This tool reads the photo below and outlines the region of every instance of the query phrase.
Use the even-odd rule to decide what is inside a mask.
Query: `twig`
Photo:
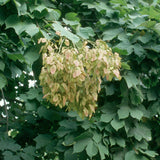
[[[8,133],[8,117],[7,104],[6,103],[4,93],[2,88],[1,90],[2,96],[4,103],[5,108],[6,120],[6,130]]]

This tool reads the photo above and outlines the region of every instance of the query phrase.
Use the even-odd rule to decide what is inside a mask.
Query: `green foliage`
[[[7,104],[1,104],[0,110],[2,114],[0,116],[0,159],[5,160],[83,160],[91,159],[94,160],[159,160],[160,142],[159,134],[160,126],[160,88],[159,84],[160,76],[160,44],[160,0],[111,0],[107,1],[101,0],[62,0],[58,1],[52,0],[1,0],[0,7],[0,100],[3,100],[3,92]],[[92,41],[99,39],[106,41],[107,45],[113,49],[113,52],[118,52],[122,59],[122,66],[121,70],[122,80],[118,82],[115,78],[111,83],[104,78],[101,85],[101,91],[98,97],[97,108],[92,118],[83,120],[73,111],[66,113],[64,109],[57,108],[52,104],[43,99],[42,90],[39,84],[39,75],[41,71],[42,63],[42,56],[39,54],[41,46],[37,43],[40,38],[57,41],[59,32],[71,41],[77,46],[82,47],[80,40],[86,39]],[[34,87],[29,88],[29,81],[37,81]],[[33,74],[29,73],[33,70]]]
[[[7,85],[7,80],[5,76],[2,74],[0,74],[0,88],[1,90],[4,86],[5,88],[6,83]]]

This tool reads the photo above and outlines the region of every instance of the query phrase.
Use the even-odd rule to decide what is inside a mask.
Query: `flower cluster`
[[[62,107],[66,106],[68,110],[73,110],[78,112],[81,117],[91,117],[94,112],[97,106],[96,102],[98,97],[98,93],[100,92],[101,78],[105,77],[109,82],[114,77],[121,79],[119,71],[121,64],[121,59],[118,53],[113,54],[111,48],[109,48],[105,42],[101,40],[97,40],[91,47],[87,42],[84,42],[82,46],[78,49],[69,43],[67,39],[62,41],[58,48],[56,43],[54,44],[49,41],[45,39],[41,39],[38,41],[46,44],[42,47],[43,65],[39,79],[40,79],[40,83],[43,88],[44,99],[45,98],[50,102],[56,106]]]

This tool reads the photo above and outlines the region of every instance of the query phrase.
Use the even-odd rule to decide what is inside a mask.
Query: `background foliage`
[[[56,159],[65,160],[85,160],[89,159],[96,160],[160,160],[160,142],[159,134],[160,126],[160,65],[160,1],[158,0],[86,0],[61,0],[57,1],[53,0],[1,0],[0,5],[0,79],[1,99],[7,101],[0,108],[1,112],[0,121],[0,159],[9,160],[52,160]],[[42,90],[39,84],[38,76],[41,70],[41,56],[39,52],[41,46],[37,44],[39,38],[44,37],[48,39],[52,39],[56,38],[55,31],[60,31],[62,36],[69,38],[73,43],[77,43],[81,39],[89,39],[94,41],[97,39],[103,39],[115,51],[120,53],[123,62],[121,72],[122,80],[109,82],[104,79],[101,92],[98,99],[98,108],[95,115],[90,120],[86,119],[82,120],[76,113],[72,112],[67,113],[55,107],[42,99]],[[34,88],[29,86],[29,81],[36,81]],[[32,70],[34,74],[30,74]]]

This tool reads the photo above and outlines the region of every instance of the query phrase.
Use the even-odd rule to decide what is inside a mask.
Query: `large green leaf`
[[[14,2],[16,7],[18,11],[18,14],[19,16],[28,14],[27,9],[27,4],[24,2],[20,3],[19,1],[15,0],[12,1]]]
[[[87,120],[84,121],[79,117],[77,115],[77,121],[83,121],[83,122],[81,126],[83,127],[81,128],[84,128],[86,130],[94,126],[92,125],[94,124],[92,124]]]
[[[145,53],[145,51],[143,47],[139,44],[136,44],[132,47],[134,48],[134,52],[136,55],[140,57],[144,55]]]
[[[113,84],[109,85],[107,85],[105,86],[106,92],[106,96],[109,96],[114,94],[115,92],[115,88]]]
[[[10,1],[11,0],[1,0],[0,3],[1,6],[4,5]]]
[[[117,131],[121,128],[124,127],[124,121],[120,120],[119,120],[116,118],[112,120],[111,123],[112,127]]]
[[[144,29],[143,24],[144,22],[145,24],[145,20],[144,17],[136,17],[136,18],[129,20],[131,21],[131,25],[130,23],[128,27],[132,29],[136,28],[139,29]]]
[[[71,25],[72,26],[81,24],[77,21],[75,21],[71,20],[73,21],[69,20],[63,18],[63,22],[67,25]]]
[[[150,33],[144,33],[146,34],[142,36],[138,36],[137,39],[143,43],[145,44],[145,43],[149,42],[152,38],[152,34]]]
[[[12,73],[12,77],[14,80],[17,76],[21,76],[22,72],[21,69],[20,69],[15,65],[12,64],[10,67],[10,69]]]
[[[39,149],[46,146],[47,145],[52,142],[52,137],[50,135],[46,134],[40,134],[35,138],[34,139],[35,143],[36,141],[36,149]]]
[[[78,155],[77,154],[73,154],[73,149],[71,148],[67,150],[66,150],[64,154],[64,160],[73,160],[77,159]]]
[[[27,93],[27,98],[31,100],[34,99],[36,99],[39,95],[39,90],[34,88],[31,88]]]
[[[138,88],[138,87],[134,86],[133,87],[131,90],[130,95],[130,99],[132,103],[132,104],[137,105],[142,103],[144,98],[142,91]]]
[[[49,12],[53,10],[47,7],[43,4],[40,5],[36,5],[30,6],[30,10],[31,12],[38,11],[36,12],[41,12],[45,10],[47,10]]]
[[[116,160],[124,160],[124,153],[122,152],[117,152],[119,153],[115,153],[113,156],[113,159]]]
[[[141,119],[143,116],[143,112],[138,108],[133,108],[131,109],[130,110],[130,115],[134,118],[139,119],[137,120],[141,120]]]
[[[86,131],[84,132],[78,136],[76,137],[75,138],[76,141],[79,141],[85,139],[92,138],[93,137],[93,133],[88,131]]]
[[[147,95],[147,97],[149,101],[153,101],[157,99],[157,96],[155,88],[148,90]]]
[[[5,140],[1,139],[0,142],[0,150],[5,151],[5,150],[9,150],[15,152],[19,151],[21,148],[21,146],[15,143],[16,142],[11,139],[3,139]]]
[[[122,68],[127,70],[131,70],[130,66],[126,63],[128,62],[122,62],[121,65]]]
[[[62,126],[68,129],[77,130],[77,123],[75,121],[69,120],[64,120],[59,123],[60,125],[61,126]]]
[[[160,45],[155,44],[151,44],[153,45],[147,47],[147,48],[150,47],[148,48],[156,52],[160,52]],[[155,57],[150,58],[152,59],[153,58],[154,60]]]
[[[124,0],[111,0],[111,3],[118,4],[125,6],[127,5],[127,2]]]
[[[139,81],[136,76],[133,72],[128,72],[124,77],[125,80],[127,84],[128,88],[130,88],[137,85],[138,83],[139,85]]]
[[[25,104],[26,110],[29,111],[35,111],[37,109],[37,105],[36,101],[27,101]]]
[[[79,153],[83,151],[86,147],[91,140],[92,142],[91,137],[93,136],[92,133],[88,132],[85,132],[83,133],[77,137],[76,136],[76,140],[75,138],[76,142],[73,147],[73,153]]]
[[[93,132],[93,137],[92,137],[94,141],[98,144],[102,139],[102,134],[98,132],[94,131],[96,132]]]
[[[114,51],[116,49],[119,54],[119,51],[117,50],[120,50],[120,54],[124,55],[128,55],[132,53],[133,51],[133,45],[128,41],[123,41],[119,43],[114,47]],[[127,54],[126,52],[127,50]]]
[[[140,160],[136,153],[134,151],[130,151],[126,153],[125,156],[125,160]]]
[[[27,33],[32,37],[33,36],[37,33],[39,32],[39,28],[34,24],[26,20],[27,21],[23,21],[16,15],[12,15],[8,17],[5,22],[6,26],[6,28],[14,28],[16,33],[19,35],[23,32],[25,31]]]
[[[104,145],[101,143],[99,143],[98,146],[99,153],[101,158],[101,160],[103,160],[107,157],[106,156],[104,156],[109,154],[108,147]]]
[[[78,14],[74,12],[70,12],[65,14],[65,18],[70,21],[80,21],[79,17],[78,19]]]
[[[70,146],[74,144],[74,139],[75,139],[74,135],[70,134],[69,134],[65,136],[64,145],[65,146]]]
[[[23,159],[24,160],[29,160],[27,159],[34,160],[34,157],[31,155],[29,155],[25,153],[22,153],[20,154]]]
[[[154,28],[154,27],[156,23],[156,21],[146,21],[144,22],[139,26],[143,26],[147,28]]]
[[[71,130],[66,128],[62,126],[63,127],[59,127],[56,131],[56,135],[57,134],[59,138],[62,137],[71,132]]]
[[[89,138],[85,138],[77,141],[76,142],[73,147],[73,153],[79,153],[83,151],[86,147],[90,141],[93,141]]]
[[[128,134],[129,138],[130,137],[134,136],[138,141],[141,141],[143,138],[147,140],[148,141],[152,140],[151,139],[151,130],[144,125],[140,123],[138,123],[135,125],[137,126],[131,129],[130,130]]]
[[[76,43],[80,40],[79,37],[72,33],[66,28],[66,29],[63,27],[57,22],[56,22],[52,24],[55,30],[55,31],[59,31],[62,37],[63,36],[64,36],[69,39],[74,43]]]
[[[114,119],[117,112],[116,106],[114,104],[110,103],[105,103],[105,105],[101,108],[101,112],[102,110],[103,114],[101,114],[100,120],[101,122],[110,123],[111,120],[112,122],[113,117]]]
[[[114,49],[113,47],[113,51],[119,53],[121,55],[127,55],[131,52],[132,52],[132,48],[129,47],[129,53],[128,52],[125,47],[125,50],[123,46],[122,48],[123,48],[122,50],[120,46],[120,48],[115,47]],[[130,51],[130,49],[131,49],[131,50]],[[123,63],[123,62],[122,61],[122,63]],[[123,66],[122,65],[122,67],[123,67]]]
[[[159,16],[160,18],[160,13],[158,9],[153,6],[149,7],[144,8],[146,7],[144,7],[141,12],[143,15],[148,15],[152,20],[152,18],[158,20],[160,20]]]
[[[40,56],[39,51],[39,47],[38,46],[34,46],[29,48],[25,51],[24,57],[27,63],[32,65],[39,57]]]
[[[146,151],[140,150],[141,153],[150,157],[154,157],[153,158],[156,156],[158,156],[158,154],[154,151],[148,150]]]
[[[116,139],[115,138],[110,136],[109,139],[110,145],[113,146],[116,144]]]
[[[19,53],[13,53],[11,54],[7,54],[8,58],[14,61],[18,61],[17,60],[21,62],[24,62],[25,59],[23,55]]]
[[[30,146],[25,147],[23,150],[24,152],[30,155],[36,156],[34,155],[36,155],[35,150],[36,152],[36,148],[30,145]]]
[[[26,24],[25,25],[25,30],[23,30],[27,33],[32,37],[39,32],[39,28],[34,24],[29,22]]]
[[[89,37],[93,37],[95,35],[93,29],[90,27],[84,27],[86,28],[79,27],[77,31],[77,36],[78,34],[81,38],[85,39],[89,39]]]
[[[101,117],[100,121],[103,122],[108,123],[109,122],[114,118],[115,114],[102,114]]]
[[[119,119],[124,119],[128,117],[129,115],[129,107],[124,105],[119,107],[121,108],[118,110],[118,113]]]
[[[55,21],[56,19],[56,21],[60,18],[61,14],[61,12],[59,10],[55,9],[54,9],[48,13],[46,17],[47,20],[50,21]]]
[[[56,120],[60,120],[60,114],[59,116],[58,112],[51,110],[50,110],[43,106],[42,106],[38,107],[38,108],[37,112],[40,117],[42,118],[42,117],[52,122],[54,122]]]
[[[89,157],[91,158],[97,154],[98,153],[98,149],[96,145],[93,141],[89,141],[89,142],[86,148],[86,151]]]
[[[156,101],[150,105],[148,109],[149,111],[150,117],[154,117],[152,116],[157,115],[158,112],[160,115],[160,108],[159,107],[160,103],[157,101]]]
[[[117,137],[119,138],[116,138],[116,143],[120,146],[124,148],[126,146],[125,139],[121,138]]]
[[[56,5],[54,4],[55,0],[50,0],[52,1],[48,0],[41,0],[41,3],[45,6],[49,8],[56,8]],[[35,0],[35,4],[38,4],[36,2]]]
[[[123,30],[120,28],[116,29],[110,29],[103,32],[103,38],[104,42],[106,40],[111,40],[120,34]]]
[[[12,160],[10,159],[15,160],[21,160],[20,157],[20,156],[15,155],[11,152],[9,151],[5,151],[4,153],[3,151],[4,159],[5,160]]]
[[[95,9],[99,12],[103,10],[111,11],[111,10],[105,3],[105,2],[100,1],[99,3],[97,2],[91,2],[87,1],[87,2],[82,3],[82,5],[85,5],[90,9],[94,8]]]
[[[157,23],[154,27],[153,29],[160,35],[160,23]]]

